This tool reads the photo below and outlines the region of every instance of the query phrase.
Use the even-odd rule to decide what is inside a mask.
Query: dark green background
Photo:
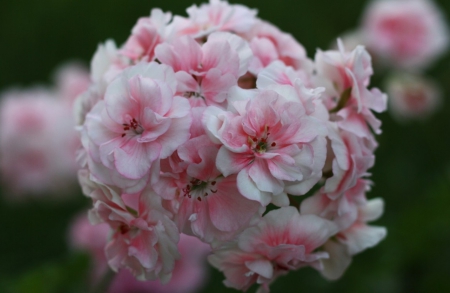
[[[380,245],[357,256],[343,278],[335,282],[328,282],[312,269],[303,269],[280,279],[272,286],[273,292],[450,292],[450,104],[447,100],[450,92],[450,57],[447,53],[429,72],[443,87],[445,103],[429,121],[400,125],[391,119],[388,113],[378,115],[383,121],[383,134],[378,137],[380,146],[377,152],[376,166],[372,170],[375,185],[368,197],[383,197],[386,204],[385,214],[376,224],[388,227],[388,236]],[[53,69],[64,61],[78,59],[88,63],[99,42],[112,38],[119,44],[125,41],[138,17],[148,15],[151,7],[159,7],[166,11],[184,15],[185,8],[193,3],[189,0],[170,1],[116,0],[1,0],[0,11],[0,88],[15,85],[29,86],[37,82],[48,83]],[[59,292],[83,292],[82,281],[87,265],[86,257],[70,255],[66,246],[66,229],[71,217],[90,202],[81,196],[62,204],[34,202],[23,205],[12,205],[0,199],[0,292],[48,293]],[[258,8],[260,17],[277,25],[283,30],[292,33],[306,48],[311,58],[317,48],[327,48],[338,35],[357,26],[366,2],[358,0],[335,1],[329,0],[301,1],[277,0],[253,0],[244,2],[247,6]],[[215,271],[204,292],[233,292],[221,285],[222,276]],[[450,15],[450,1],[441,0],[437,3]],[[373,81],[374,86],[382,86],[383,77],[379,70]]]

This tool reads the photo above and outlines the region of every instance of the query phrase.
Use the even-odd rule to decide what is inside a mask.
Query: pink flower
[[[161,293],[192,293],[196,292],[206,283],[208,274],[206,263],[206,255],[210,250],[209,246],[203,243],[196,238],[181,234],[178,247],[181,257],[175,264],[171,280],[166,284],[162,284],[158,281],[148,281],[144,282],[136,280],[134,276],[127,270],[121,270],[114,278],[109,288],[108,293],[132,293],[136,292]]]
[[[311,80],[311,76],[306,72],[302,70],[293,70],[293,68],[285,65],[280,61],[276,61],[272,63],[258,74],[257,85],[257,89],[268,89],[273,90],[292,101],[301,102],[306,111],[307,115],[315,117],[325,122],[329,122],[329,113],[323,102],[322,98],[325,88],[321,87],[315,88]]]
[[[320,270],[321,266],[320,260],[328,257],[327,253],[315,250],[323,245],[336,231],[335,224],[314,215],[300,215],[297,209],[293,207],[285,207],[270,212],[264,216],[257,226],[246,229],[239,237],[235,245],[229,245],[215,251],[208,259],[213,266],[224,272],[226,279],[225,286],[245,291],[255,282],[262,286],[259,292],[268,292],[268,286],[275,278],[292,270],[296,270],[302,267],[311,266]]]
[[[434,113],[442,102],[440,90],[436,84],[433,81],[419,75],[407,74],[398,74],[390,78],[388,82],[387,89],[390,98],[389,101],[390,109],[392,116],[400,121],[405,121],[409,119],[425,119]]]
[[[383,239],[384,239],[387,233],[386,228],[382,227],[367,225],[368,222],[375,221],[382,215],[384,207],[384,201],[380,198],[376,198],[368,201],[363,205],[359,206],[358,211],[358,217],[353,225],[347,229],[338,233],[336,237],[339,241],[347,246],[348,252],[351,256],[357,254],[368,248],[375,246]]]
[[[373,1],[368,7],[364,16],[363,25],[363,34],[366,36],[368,48],[385,60],[390,65],[402,68],[421,68],[427,66],[447,49],[449,41],[448,30],[442,15],[437,7],[430,0],[385,0],[383,1]]]
[[[312,196],[309,197],[302,201],[300,208],[301,214],[314,214],[323,218],[334,222],[340,230],[345,230],[356,222],[358,215],[358,207],[366,204],[366,191],[370,190],[370,181],[359,179],[355,185],[347,190],[339,197],[333,197],[332,195],[325,193],[321,190]]]
[[[328,252],[331,258],[321,260],[324,269],[321,271],[322,275],[328,279],[334,280],[341,277],[351,262],[352,256],[366,249],[376,245],[385,238],[387,233],[386,228],[377,226],[367,225],[367,222],[375,220],[380,217],[383,211],[383,201],[379,198],[375,198],[358,207],[358,218],[351,227],[338,233],[335,240],[330,240],[324,244],[324,250]]]
[[[91,79],[102,92],[103,93],[106,86],[110,82],[121,72],[127,67],[129,66],[129,60],[124,56],[120,54],[114,41],[112,40],[107,40],[104,44],[100,44],[97,49],[91,61]]]
[[[190,35],[194,38],[203,38],[214,32],[221,31],[225,31],[240,34],[247,32],[252,28],[256,21],[256,17],[257,11],[242,5],[236,4],[230,5],[227,1],[211,0],[209,4],[203,4],[199,7],[195,5],[192,6],[187,9],[188,18],[178,16],[174,16],[173,27],[174,34],[179,36],[184,35]]]
[[[330,198],[335,199],[341,196],[345,192],[354,186],[361,177],[369,175],[368,170],[374,165],[375,157],[373,153],[377,145],[377,144],[373,137],[363,138],[357,136],[352,133],[343,130],[339,131],[331,126],[329,127],[329,137],[331,144],[331,150],[333,158],[332,164],[331,177],[327,179],[323,188],[323,192],[328,194]]]
[[[297,70],[300,69],[305,69],[309,67],[311,63],[307,57],[306,52],[302,45],[297,42],[290,34],[282,32],[275,26],[267,22],[260,20],[259,19],[250,32],[244,35],[245,39],[249,40],[251,48],[255,57],[253,59],[249,69],[252,74],[257,75],[259,71],[268,66],[272,62],[278,60],[282,61],[285,65],[290,66]]]
[[[301,183],[313,176],[317,182],[316,174],[322,169],[326,153],[326,129],[321,121],[308,115],[301,103],[287,100],[272,90],[256,91],[254,97],[248,100],[238,101],[231,105],[236,109],[228,112],[215,107],[209,107],[204,113],[204,123],[211,137],[223,144],[219,151],[216,162],[217,169],[225,176],[237,174],[237,185],[240,192],[249,199],[259,201],[265,206],[273,200],[279,205],[287,205],[288,201],[285,189],[285,182],[295,183],[289,189],[289,193],[299,195],[307,192],[302,187]]]
[[[326,219],[333,221],[337,226],[339,230],[334,239],[330,239],[323,247],[330,254],[330,258],[321,260],[324,268],[321,272],[327,279],[336,279],[340,278],[349,265],[351,261],[352,256],[362,251],[379,243],[386,235],[386,229],[383,227],[371,226],[367,225],[367,222],[373,221],[380,217],[383,211],[383,201],[379,198],[368,201],[365,196],[365,192],[369,189],[369,182],[362,180],[358,180],[357,184],[352,188],[347,191],[339,198],[334,199],[325,193],[318,193],[302,202],[301,209],[301,214],[314,214]]]
[[[216,158],[220,147],[211,143],[206,134],[188,141],[178,149],[178,155],[181,161],[186,167],[185,171],[171,176],[174,172],[168,172],[167,177],[172,178],[172,186],[167,184],[164,179],[155,185],[155,189],[161,192],[167,191],[164,197],[175,200],[177,206],[175,219],[180,230],[188,234],[192,234],[209,243],[228,240],[248,226],[254,217],[258,218],[263,211],[259,202],[248,199],[241,195],[236,185],[236,176],[223,177],[216,167]]]
[[[213,33],[209,37],[207,42],[202,46],[195,41],[192,37],[186,36],[175,39],[172,44],[166,43],[159,45],[156,49],[156,57],[159,61],[172,67],[176,73],[178,84],[178,92],[190,99],[192,105],[219,105],[224,104],[230,87],[237,84],[237,79],[247,72],[248,63],[252,54],[250,49],[244,40],[237,36],[229,33]],[[192,101],[192,99],[197,100],[201,101]]]
[[[151,173],[156,174],[157,170],[151,167],[154,162],[168,157],[183,143],[189,138],[189,130],[192,118],[189,104],[184,98],[175,96],[176,81],[172,70],[167,66],[154,63],[142,63],[126,70],[107,86],[104,101],[99,101],[87,116],[85,126],[89,143],[85,143],[92,160],[91,171],[96,178],[106,184],[111,180],[101,179],[110,176],[122,178],[124,182],[112,179],[121,188],[134,186],[136,181],[147,181]],[[145,187],[140,184],[138,189]]]
[[[266,88],[271,85],[289,85],[294,86],[298,78],[302,83],[309,88],[313,88],[314,86],[310,79],[311,79],[311,73],[300,69],[298,70],[286,65],[281,61],[278,60],[273,62],[258,73],[257,86],[260,90]]]
[[[105,250],[109,265],[116,273],[119,269],[128,268],[139,280],[150,280],[159,279],[165,283],[169,281],[174,267],[175,260],[179,258],[177,246],[179,239],[179,233],[175,224],[171,219],[171,214],[162,207],[160,197],[147,187],[142,193],[130,195],[122,192],[116,188],[99,185],[88,195],[94,200],[94,207],[90,212],[90,219],[93,224],[107,222],[114,232]]]
[[[153,61],[155,47],[164,41],[166,33],[166,28],[172,17],[171,13],[164,13],[159,9],[152,9],[150,17],[140,18],[132,30],[132,34],[128,39],[120,51],[120,53],[129,58],[133,61],[136,62],[143,59],[147,61]]]
[[[338,40],[339,51],[332,50],[323,52],[319,50],[316,54],[315,59],[318,74],[317,81],[317,85],[325,86],[327,90],[324,103],[328,108],[331,113],[336,113],[337,117],[332,120],[338,121],[339,127],[348,131],[353,132],[359,136],[366,137],[372,135],[367,125],[368,123],[376,133],[381,133],[380,127],[381,123],[373,114],[371,110],[378,112],[382,112],[386,110],[387,96],[375,88],[370,90],[367,88],[370,82],[370,78],[373,73],[370,56],[365,49],[361,46],[356,47],[353,51],[349,52],[345,51],[342,41]]]

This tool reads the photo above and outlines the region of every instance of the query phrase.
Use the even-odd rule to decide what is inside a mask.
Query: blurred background
[[[383,133],[377,137],[379,143],[375,167],[371,169],[374,189],[367,195],[371,198],[382,197],[385,201],[385,214],[374,224],[388,227],[388,237],[378,245],[355,257],[351,266],[340,280],[332,282],[324,280],[314,269],[307,268],[278,279],[272,287],[272,292],[450,292],[450,124],[450,54],[447,53],[425,72],[442,87],[443,102],[435,114],[426,120],[399,123],[387,112],[377,116],[383,121]],[[0,12],[0,90],[15,87],[28,87],[38,84],[50,85],[55,68],[65,61],[78,60],[87,66],[99,43],[112,38],[120,45],[125,41],[139,16],[148,16],[151,8],[158,7],[174,14],[185,15],[185,9],[193,4],[192,0],[163,1],[123,0],[110,1],[102,0],[2,0]],[[67,243],[69,223],[76,214],[89,207],[90,203],[76,185],[66,193],[76,194],[63,201],[33,199],[19,203],[6,199],[8,190],[0,185],[0,292],[31,293],[82,292],[90,261],[87,255],[73,253]],[[309,57],[313,58],[317,48],[327,49],[343,33],[357,27],[367,3],[360,0],[332,1],[248,0],[241,4],[258,9],[260,18],[267,20],[293,35],[307,50]],[[222,286],[223,274],[211,269],[211,276],[201,292],[234,292]],[[383,88],[382,69],[376,69],[371,85]],[[450,16],[450,0],[435,1],[446,16]]]

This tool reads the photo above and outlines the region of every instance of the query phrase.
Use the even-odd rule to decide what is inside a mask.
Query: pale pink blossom
[[[297,70],[301,68],[305,70],[311,68],[311,63],[306,54],[304,47],[293,38],[290,34],[283,32],[270,23],[262,20],[259,20],[253,27],[251,31],[243,36],[245,39],[249,40],[250,46],[254,55],[249,70],[252,74],[257,75],[262,69],[266,67],[272,62],[278,60],[282,61],[285,65],[290,66]]]
[[[149,61],[153,61],[154,55],[154,50],[156,46],[164,41],[166,37],[166,28],[172,17],[171,13],[165,13],[159,9],[152,9],[150,17],[143,17],[138,20],[137,24],[133,27],[131,36],[128,39],[120,51],[121,54],[129,58],[134,62],[141,60]]]
[[[130,61],[124,56],[120,54],[118,48],[113,40],[107,40],[104,44],[100,44],[97,49],[91,61],[90,67],[91,71],[91,79],[96,85],[104,93],[105,88],[109,82],[110,82],[121,72],[127,67],[130,66]]]
[[[164,198],[175,200],[177,206],[175,220],[181,232],[194,235],[209,243],[228,240],[248,226],[253,218],[257,218],[263,211],[259,202],[247,199],[237,189],[236,175],[232,175],[224,178],[216,167],[216,158],[220,147],[211,142],[205,134],[189,141],[178,148],[178,157],[185,166],[185,171],[176,174],[173,167],[165,179],[163,174],[160,180],[154,187]]]
[[[216,164],[219,171],[225,176],[237,174],[237,185],[240,192],[249,199],[261,202],[264,206],[273,201],[279,205],[288,205],[284,182],[294,183],[289,188],[289,193],[299,195],[307,192],[302,187],[302,183],[313,177],[318,180],[315,176],[322,168],[325,161],[326,151],[326,128],[321,120],[306,115],[306,111],[301,103],[288,100],[271,90],[258,91],[250,100],[236,101],[233,105],[234,111],[225,111],[215,107],[209,107],[204,113],[204,123],[211,138],[223,144],[218,153]]]
[[[199,8],[196,4],[187,9],[188,18],[177,16],[175,16],[172,26],[173,34],[178,36],[185,35],[189,35],[195,38],[203,38],[214,32],[221,31],[225,31],[240,34],[250,31],[256,22],[256,17],[257,11],[240,4],[230,4],[226,1],[216,0],[210,0],[209,4],[202,4]]]
[[[373,1],[367,8],[363,20],[363,33],[367,40],[367,45],[370,50],[385,60],[388,65],[408,69],[414,69],[426,67],[448,48],[449,40],[449,32],[447,26],[441,13],[431,0],[381,0]]]
[[[300,208],[301,214],[314,214],[328,220],[333,221],[340,230],[345,230],[355,223],[357,219],[359,206],[365,205],[367,200],[365,195],[370,189],[370,181],[359,179],[354,186],[347,190],[338,197],[325,193],[322,189],[318,192],[302,201]]]
[[[171,68],[154,63],[141,63],[126,70],[112,82],[108,86],[103,100],[98,102],[86,117],[85,132],[84,144],[90,154],[91,160],[91,171],[96,178],[106,184],[110,184],[112,180],[119,187],[133,187],[137,181],[141,182],[138,189],[142,189],[152,173],[157,175],[157,160],[167,158],[183,143],[189,138],[189,130],[192,120],[188,101],[181,97],[175,96],[176,84],[175,76]]]
[[[176,74],[178,82],[177,91],[189,99],[193,106],[202,105],[221,105],[225,103],[228,93],[229,88],[237,84],[238,78],[247,72],[248,64],[252,55],[251,50],[243,39],[233,34],[217,32],[210,35],[207,42],[202,45],[198,44],[191,36],[185,36],[175,39],[172,44],[166,43],[159,45],[156,49],[156,57],[159,61],[172,67]]]
[[[180,260],[176,261],[171,280],[166,284],[162,284],[158,281],[137,281],[133,275],[127,270],[121,270],[114,278],[109,287],[108,293],[133,293],[137,292],[146,293],[191,293],[198,292],[206,283],[208,275],[208,271],[206,265],[206,255],[210,250],[209,246],[201,242],[197,238],[181,234],[178,246],[181,256]]]
[[[321,260],[324,269],[320,272],[325,278],[333,280],[340,278],[348,267],[351,261],[353,255],[357,254],[368,248],[370,248],[376,245],[386,237],[387,231],[385,227],[383,227],[368,225],[367,222],[373,221],[380,217],[383,211],[384,202],[379,198],[375,198],[358,207],[358,217],[354,224],[349,228],[343,231],[339,232],[334,240],[329,240],[323,247],[325,251],[329,253],[330,258]]]
[[[367,222],[373,221],[379,218],[383,211],[383,201],[379,198],[367,200],[365,194],[369,186],[367,181],[359,180],[355,187],[349,190],[341,197],[337,199],[331,199],[326,193],[318,193],[302,202],[301,209],[301,214],[314,214],[334,222],[339,230],[334,239],[329,239],[323,248],[330,254],[330,258],[321,261],[325,270],[320,272],[328,279],[336,279],[340,278],[349,265],[351,261],[352,256],[366,249],[377,245],[386,235],[386,229],[382,227],[368,225]]]
[[[359,253],[366,249],[377,245],[386,236],[387,232],[385,227],[373,226],[366,223],[377,220],[382,214],[384,209],[384,201],[380,198],[376,198],[368,201],[364,204],[358,207],[358,216],[354,224],[347,229],[338,233],[336,236],[338,240],[346,246],[350,255],[354,255]]]
[[[176,261],[171,280],[166,284],[162,284],[158,281],[138,281],[128,270],[124,269],[120,270],[114,277],[109,287],[108,293],[132,293],[137,292],[160,293],[168,293],[177,292],[182,293],[195,292],[204,285],[207,279],[206,255],[209,253],[210,249],[208,245],[201,242],[197,238],[181,234],[178,246],[181,255],[180,259]],[[93,225],[88,220],[87,213],[80,213],[73,221],[70,227],[69,236],[69,244],[73,249],[88,252],[92,259],[91,276],[92,282],[92,286],[96,286],[108,269],[108,264],[104,249],[112,230],[108,224],[104,223]]]
[[[377,146],[376,142],[372,136],[366,137],[359,137],[352,133],[343,130],[339,130],[331,125],[328,130],[331,147],[328,151],[332,159],[332,168],[327,172],[331,172],[332,176],[327,179],[323,188],[323,192],[328,194],[330,198],[335,199],[354,186],[359,179],[365,176],[369,175],[368,170],[374,165],[375,157],[373,153]]]
[[[284,65],[281,61],[275,61],[259,73],[256,84],[258,89],[271,89],[290,100],[300,102],[302,103],[307,115],[312,116],[324,121],[329,121],[329,113],[323,102],[322,96],[325,90],[323,87],[314,87],[309,74],[302,70],[294,70],[292,67]]]
[[[270,212],[264,216],[257,226],[246,229],[239,237],[236,244],[231,244],[215,251],[208,259],[213,266],[224,272],[226,278],[225,285],[236,289],[246,291],[254,282],[261,285],[259,292],[269,292],[268,286],[279,276],[306,266],[311,266],[319,270],[322,268],[320,260],[328,257],[327,252],[317,251],[330,237],[336,233],[336,227],[332,222],[313,215],[300,215],[297,209],[293,207],[285,207]]]
[[[127,194],[116,188],[99,185],[89,194],[94,202],[94,207],[89,214],[92,224],[106,222],[114,231],[105,249],[109,266],[116,272],[123,268],[130,270],[137,279],[144,280],[152,280],[159,279],[165,283],[170,280],[176,259],[180,257],[177,247],[179,239],[179,233],[175,224],[171,219],[172,215],[162,207],[160,197],[149,188],[138,194]]]
[[[338,121],[339,127],[354,133],[359,136],[370,136],[371,132],[367,125],[368,123],[375,133],[381,133],[380,127],[381,123],[374,115],[371,110],[378,112],[382,112],[386,110],[387,96],[375,88],[370,90],[367,88],[370,82],[370,78],[373,73],[371,58],[367,51],[362,46],[358,46],[351,52],[346,51],[341,41],[338,39],[339,50],[319,51],[316,53],[315,60],[318,75],[316,79],[317,85],[326,86],[325,104],[331,113],[336,113],[337,117],[332,120]]]
[[[436,111],[437,111],[442,102],[441,92],[437,84],[431,80],[421,76],[406,73],[404,74],[398,74],[389,78],[387,85],[387,91],[390,97],[389,101],[390,111],[393,117],[400,121],[404,121],[416,119],[418,120],[428,118]]]
[[[304,85],[309,88],[313,88],[315,86],[311,81],[311,74],[308,72],[300,69],[296,71],[293,67],[285,65],[282,61],[277,60],[272,62],[266,67],[260,71],[257,77],[257,86],[259,89],[263,89],[271,85],[289,85],[293,86],[298,78]]]

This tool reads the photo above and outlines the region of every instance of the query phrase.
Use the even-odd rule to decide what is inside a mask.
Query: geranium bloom
[[[118,48],[110,41],[98,48],[91,65],[93,85],[78,99],[76,111],[82,144],[78,159],[82,167],[79,177],[83,192],[95,202],[90,214],[93,222],[107,222],[114,230],[106,250],[110,266],[115,270],[125,268],[140,279],[169,279],[178,253],[175,246],[180,233],[191,235],[210,245],[214,252],[209,261],[226,274],[226,286],[245,290],[255,283],[262,285],[258,292],[267,292],[269,286],[278,276],[307,265],[322,270],[326,278],[338,278],[351,260],[350,246],[367,247],[373,237],[371,231],[357,229],[358,225],[366,225],[362,210],[368,205],[365,194],[371,184],[366,178],[374,162],[373,152],[377,146],[373,132],[380,133],[380,123],[372,113],[386,110],[386,96],[377,89],[367,89],[373,72],[370,55],[361,45],[347,52],[339,41],[339,50],[318,51],[314,62],[308,58],[305,49],[293,36],[256,17],[256,10],[218,0],[188,8],[188,17],[175,16],[154,8],[150,16],[139,20],[125,44]],[[302,201],[302,214],[297,210],[294,196],[305,195],[315,187],[316,193]],[[147,290],[142,287],[128,287],[130,274],[123,272],[123,286],[116,290]],[[171,292],[189,289],[174,286]],[[349,243],[342,237],[349,232]]]
[[[335,199],[354,186],[359,178],[368,175],[368,170],[373,166],[375,158],[373,153],[377,145],[375,141],[372,137],[364,138],[359,137],[352,133],[343,130],[339,131],[331,126],[329,127],[329,137],[331,144],[331,150],[333,158],[332,165],[332,176],[327,179],[323,189],[331,198]]]
[[[431,0],[384,0],[382,1],[373,1],[366,11],[363,21],[363,34],[365,35],[369,49],[387,61],[391,65],[402,68],[421,68],[426,66],[447,49],[449,41],[449,33],[443,18],[439,10],[435,6]]]
[[[367,222],[373,221],[379,218],[383,214],[384,201],[380,198],[376,198],[366,202],[358,207],[358,216],[352,227],[340,232],[336,236],[336,240],[330,240],[324,245],[324,249],[328,252],[333,259],[323,259],[322,264],[324,268],[321,272],[327,279],[337,279],[342,275],[350,263],[352,256],[376,245],[387,236],[386,228],[377,226],[368,225]]]
[[[152,61],[154,56],[154,50],[157,45],[163,42],[166,36],[166,28],[172,17],[170,13],[164,13],[159,9],[152,9],[150,17],[140,18],[132,30],[132,34],[128,39],[120,51],[120,53],[129,58],[135,62],[144,59],[148,61]]]
[[[180,173],[168,172],[166,180],[161,174],[161,181],[154,186],[162,193],[165,189],[170,191],[161,195],[168,199],[172,199],[177,202],[176,221],[181,231],[198,236],[202,240],[208,242],[228,240],[237,233],[249,225],[251,219],[258,216],[258,212],[261,208],[260,203],[246,198],[240,194],[236,185],[236,176],[223,177],[216,167],[216,159],[219,147],[211,142],[207,136],[205,135],[190,140],[178,149],[178,155],[180,159],[186,166],[186,170]],[[174,186],[175,190],[171,189],[167,182],[168,178]],[[175,178],[169,175],[175,173]]]
[[[210,249],[208,245],[201,242],[197,238],[181,234],[178,246],[181,256],[180,260],[176,261],[171,280],[167,284],[163,284],[159,281],[139,281],[127,270],[120,270],[113,279],[107,292],[110,293],[130,293],[137,292],[160,293],[169,293],[176,292],[181,293],[196,292],[204,284],[207,279],[206,256]],[[69,244],[73,249],[85,251],[92,257],[92,270],[91,272],[92,286],[96,286],[108,269],[107,261],[104,249],[108,241],[108,236],[112,231],[109,225],[105,223],[96,225],[92,225],[89,221],[86,213],[82,213],[75,218],[71,225],[69,233]]]
[[[186,97],[196,99],[201,101],[193,101],[190,99],[192,105],[210,105],[215,104],[220,105],[224,103],[230,87],[237,84],[238,78],[247,72],[248,63],[252,55],[251,50],[243,39],[229,33],[213,33],[209,37],[207,42],[202,46],[195,41],[191,36],[185,36],[177,39],[171,44],[166,43],[159,45],[156,49],[156,57],[159,61],[172,67],[176,73],[178,84],[178,91]]]
[[[425,119],[434,113],[438,108],[442,101],[441,93],[437,85],[432,81],[424,77],[418,75],[408,74],[400,74],[390,77],[387,86],[387,91],[390,97],[389,102],[391,114],[400,121],[405,121],[409,119]]]
[[[337,279],[342,275],[350,263],[352,256],[379,243],[386,235],[386,229],[382,227],[366,225],[367,223],[376,220],[382,215],[384,203],[380,198],[369,200],[366,199],[365,192],[369,190],[369,182],[360,179],[355,186],[347,191],[342,197],[335,199],[330,198],[326,193],[318,193],[302,202],[301,209],[301,214],[314,214],[326,219],[332,220],[337,226],[339,230],[334,239],[328,240],[324,247],[325,251],[329,252],[331,259],[325,259],[321,261],[325,269],[321,272],[326,278],[333,279]]]
[[[250,72],[256,75],[273,61],[280,60],[287,66],[292,66],[295,70],[309,68],[310,62],[306,55],[306,52],[303,46],[296,41],[290,34],[283,32],[273,25],[266,21],[258,20],[249,33],[244,35],[244,36],[249,42],[255,56],[250,67]]]
[[[287,204],[284,181],[293,182],[300,182],[309,178],[316,171],[312,167],[318,167],[321,171],[325,158],[325,141],[326,129],[320,120],[307,116],[304,108],[301,103],[288,101],[274,91],[266,90],[257,93],[252,99],[235,103],[236,112],[226,111],[213,107],[207,109],[204,116],[205,125],[212,136],[223,144],[218,154],[216,165],[219,170],[225,176],[237,173],[237,185],[240,192],[249,199],[260,201],[265,206],[273,200],[279,205]],[[298,195],[303,191],[291,187],[290,193]],[[319,166],[314,165],[316,160],[320,161]]]
[[[128,268],[138,279],[145,280],[159,279],[163,282],[169,282],[175,261],[179,256],[177,245],[179,238],[179,233],[175,224],[171,219],[171,214],[162,207],[160,197],[149,189],[145,190],[139,194],[130,195],[122,192],[116,188],[98,185],[89,195],[94,200],[94,208],[90,212],[90,219],[93,224],[105,222],[110,225],[114,232],[105,250],[109,266],[116,272],[122,268]]]
[[[250,30],[256,21],[256,17],[257,11],[242,5],[236,4],[230,5],[227,1],[211,0],[209,4],[203,4],[199,7],[195,5],[192,6],[187,9],[188,18],[177,16],[174,17],[173,28],[174,34],[179,35],[190,35],[196,38],[201,38],[205,37],[211,33],[218,31],[227,31],[241,34]]]
[[[188,101],[181,97],[175,96],[176,86],[175,76],[170,67],[153,63],[146,64],[142,63],[126,70],[109,85],[105,94],[104,101],[98,102],[92,111],[86,117],[86,135],[90,138],[89,152],[97,154],[97,163],[123,177],[125,182],[129,179],[133,182],[137,180],[147,182],[154,161],[170,156],[175,149],[189,138],[189,130],[192,118]],[[106,176],[110,176],[110,173],[106,174],[101,170],[97,172],[93,170],[94,175],[101,181]],[[118,183],[123,187],[127,186],[126,183]]]
[[[345,230],[356,222],[358,214],[358,207],[366,204],[366,199],[365,195],[368,190],[370,190],[370,181],[359,179],[354,186],[348,189],[338,197],[336,197],[332,194],[325,193],[323,189],[313,195],[302,201],[300,208],[301,214],[314,214],[334,222],[340,230]]]
[[[373,73],[371,62],[371,58],[367,51],[362,46],[358,46],[351,52],[346,51],[340,40],[338,39],[339,51],[330,50],[323,52],[319,50],[316,54],[315,58],[318,74],[317,83],[326,87],[327,91],[325,96],[326,98],[324,102],[330,112],[335,113],[341,119],[334,119],[338,121],[339,127],[362,137],[372,136],[367,126],[368,123],[376,133],[380,133],[381,122],[377,119],[370,110],[381,112],[386,110],[387,96],[375,88],[370,90],[367,88],[370,82],[370,78]]]
[[[148,293],[193,293],[198,291],[206,283],[208,275],[206,260],[206,255],[210,250],[209,246],[201,242],[197,238],[181,234],[178,246],[181,255],[180,259],[176,261],[171,280],[166,285],[158,281],[137,281],[133,275],[127,270],[121,270],[114,278],[109,287],[108,293],[133,293],[137,292]]]
[[[270,212],[254,227],[249,228],[242,233],[235,244],[216,250],[208,259],[213,266],[224,272],[226,277],[225,286],[245,291],[255,282],[262,285],[260,292],[267,292],[269,284],[274,281],[276,277],[285,274],[291,270],[296,270],[302,267],[311,266],[317,269],[321,269],[320,259],[327,258],[328,254],[324,252],[314,252],[317,248],[324,244],[336,231],[335,224],[314,215],[300,215],[297,209],[293,207],[285,207]]]

